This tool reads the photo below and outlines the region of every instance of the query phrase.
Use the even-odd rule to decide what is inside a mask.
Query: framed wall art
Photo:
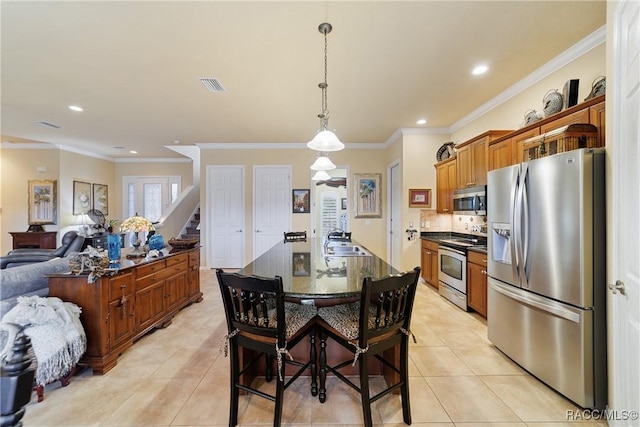
[[[57,180],[28,180],[28,224],[31,225],[57,224]]]
[[[108,215],[108,186],[100,184],[93,184],[93,209],[101,211],[103,214]]]
[[[431,189],[409,189],[409,208],[431,208]]]
[[[311,256],[310,252],[294,252],[292,255],[293,261],[292,276],[310,276],[311,270]]]
[[[310,189],[294,189],[292,192],[292,213],[310,213]]]
[[[355,218],[379,218],[382,216],[381,201],[381,174],[377,173],[373,174],[354,174],[355,188]]]
[[[91,183],[79,181],[73,181],[73,210],[72,214],[77,215],[86,214],[91,208],[92,194],[92,190]]]

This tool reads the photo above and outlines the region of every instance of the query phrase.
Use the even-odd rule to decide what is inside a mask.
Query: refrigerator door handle
[[[519,241],[519,254],[521,261],[519,265],[521,272],[521,284],[523,288],[529,288],[528,280],[527,276],[528,262],[529,224],[529,207],[527,189],[527,185],[529,178],[528,163],[524,162],[522,166],[520,197],[520,202],[521,216],[519,219],[519,233],[518,237]]]
[[[580,315],[576,313],[563,308],[537,301],[531,299],[504,288],[503,286],[492,284],[492,288],[496,291],[508,297],[528,306],[532,307],[565,319],[575,323],[580,323]]]
[[[523,241],[528,233],[528,226],[527,222],[529,218],[527,211],[528,206],[526,200],[526,188],[528,172],[528,164],[523,162],[520,174],[520,180],[516,197],[515,211],[516,212],[514,228],[516,229],[515,234],[516,255],[518,259],[518,269],[519,285],[524,288],[528,288],[527,277],[527,272],[525,268],[525,264],[527,259]]]
[[[518,211],[516,203],[516,197],[518,189],[519,175],[519,168],[513,168],[513,175],[511,180],[510,199],[510,211],[511,233],[509,240],[513,277],[518,280],[518,284],[520,283],[519,276],[519,261],[516,249],[516,237],[518,232],[516,219],[518,215]]]

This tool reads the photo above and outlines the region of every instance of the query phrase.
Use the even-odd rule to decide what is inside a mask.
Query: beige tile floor
[[[58,383],[46,386],[44,402],[37,403],[33,397],[23,420],[25,426],[228,426],[229,387],[228,360],[218,352],[220,340],[225,334],[223,310],[213,270],[201,270],[201,281],[205,300],[181,311],[170,326],[147,335],[121,356],[116,367],[103,376],[92,376],[90,368],[75,376],[68,387],[61,388]],[[410,386],[413,426],[516,427],[560,427],[581,424],[567,421],[567,410],[578,411],[577,407],[529,375],[494,348],[487,339],[486,322],[477,315],[463,312],[439,296],[435,290],[421,282],[416,299],[412,329],[419,342],[410,346]],[[285,392],[283,423],[292,426],[360,426],[362,418],[357,394],[332,377],[327,380],[328,401],[323,405],[310,395],[308,380],[302,377]],[[273,403],[253,396],[241,398],[239,425],[272,425]],[[375,403],[373,411],[374,423],[388,427],[404,425],[399,397],[392,394]],[[373,387],[380,386],[380,378],[374,378]],[[262,382],[266,391],[274,385]],[[590,422],[590,426],[607,424]]]

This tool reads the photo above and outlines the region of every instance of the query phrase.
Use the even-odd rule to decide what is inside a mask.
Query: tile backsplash
[[[439,214],[434,210],[429,210],[423,209],[420,213],[420,231],[451,231],[465,233],[469,233],[476,232],[476,228],[479,226],[486,226],[486,217],[480,216]]]

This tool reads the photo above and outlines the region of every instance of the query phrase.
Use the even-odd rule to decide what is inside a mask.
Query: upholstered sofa
[[[69,258],[57,258],[46,261],[14,267],[3,270],[0,274],[0,319],[12,308],[16,305],[18,296],[28,296],[37,295],[45,298],[49,293],[48,280],[44,275],[65,272],[70,272],[69,262]]]

